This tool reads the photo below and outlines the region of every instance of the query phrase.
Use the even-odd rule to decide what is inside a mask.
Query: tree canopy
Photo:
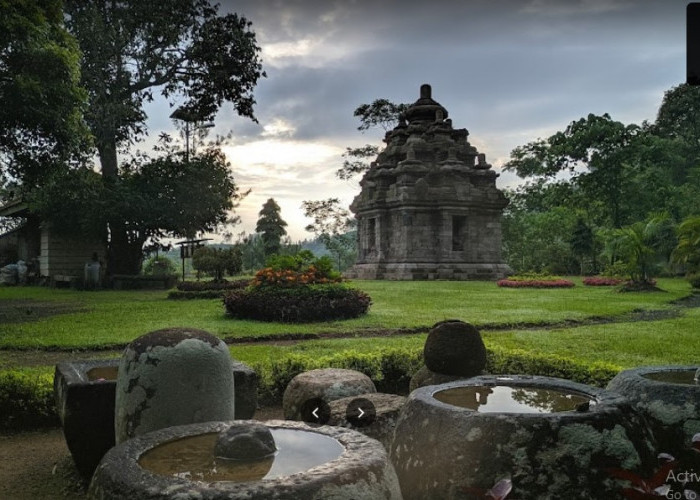
[[[259,78],[265,76],[258,54],[260,50],[249,21],[235,14],[218,15],[218,8],[206,0],[127,0],[107,2],[99,0],[66,0],[67,28],[78,39],[82,53],[82,82],[89,95],[86,119],[94,135],[104,176],[111,177],[118,175],[117,148],[138,139],[145,132],[143,103],[153,100],[156,91],[174,103],[176,99],[184,99],[183,110],[202,119],[211,119],[224,102],[230,102],[238,114],[254,119],[253,108],[255,102],[252,92]]]
[[[75,160],[78,153],[86,148],[89,135],[81,115],[87,94],[80,86],[80,53],[76,42],[63,27],[63,14],[60,0],[50,0],[39,2],[28,0],[18,0],[10,2],[2,2],[2,14],[0,18],[0,136],[0,187],[15,190],[17,195],[41,185],[47,173],[61,167],[68,161]]]
[[[696,112],[700,107],[700,90],[681,84],[665,93],[655,123],[626,124],[612,119],[608,114],[587,116],[572,122],[563,130],[515,148],[503,169],[514,172],[526,182],[507,193],[511,202],[504,215],[504,252],[510,265],[518,271],[543,270],[558,273],[573,272],[572,263],[578,261],[580,272],[599,272],[601,263],[615,268],[617,260],[625,261],[630,275],[637,279],[646,279],[659,262],[667,265],[677,241],[672,226],[700,213],[700,123]]]

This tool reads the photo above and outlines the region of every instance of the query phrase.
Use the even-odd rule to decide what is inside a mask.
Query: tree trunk
[[[136,275],[140,273],[143,255],[142,250],[144,241],[139,237],[130,239],[123,220],[109,220],[109,226],[107,272],[108,277],[118,274]],[[102,133],[102,137],[97,139],[97,146],[103,179],[109,182],[118,179],[118,164],[115,134]]]

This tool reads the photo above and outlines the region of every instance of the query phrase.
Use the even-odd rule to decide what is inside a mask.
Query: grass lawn
[[[34,314],[30,300],[54,305],[71,311],[30,321],[0,322],[0,349],[92,349],[123,345],[143,334],[156,329],[173,326],[187,326],[201,328],[223,338],[254,337],[279,334],[337,333],[341,334],[358,333],[372,329],[427,328],[438,321],[449,318],[463,319],[479,326],[511,326],[554,323],[566,320],[584,320],[588,318],[618,316],[636,310],[648,310],[669,308],[668,302],[690,294],[690,287],[687,281],[679,279],[661,279],[658,284],[666,293],[618,293],[607,287],[584,287],[579,279],[573,277],[578,286],[567,289],[516,289],[500,288],[490,282],[452,282],[444,281],[420,282],[356,281],[351,284],[365,291],[372,297],[373,303],[369,315],[353,320],[302,325],[235,320],[226,317],[220,300],[175,301],[166,299],[166,291],[110,291],[88,292],[31,287],[0,287],[0,308],[15,308],[13,317],[24,314],[30,317]],[[495,341],[511,342],[519,347],[549,345],[548,332],[501,332],[488,336]],[[516,335],[532,339],[529,344]],[[389,339],[371,339],[375,344]],[[551,337],[561,336],[557,330]]]
[[[700,364],[700,308],[686,309],[681,316],[677,318],[654,321],[627,322],[595,325],[586,325],[574,328],[543,330],[496,332],[485,332],[483,335],[486,345],[499,345],[503,347],[516,348],[546,354],[553,354],[585,362],[599,361],[611,363],[625,369],[643,365],[684,364]]]

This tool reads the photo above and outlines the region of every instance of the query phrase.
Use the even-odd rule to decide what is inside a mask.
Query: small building
[[[106,258],[105,244],[94,238],[65,237],[52,230],[49,223],[43,222],[29,212],[27,204],[22,201],[13,201],[0,208],[0,217],[22,218],[25,222],[17,228],[0,236],[0,256],[12,256],[15,260],[23,260],[28,265],[30,274],[39,282],[51,283],[76,281],[82,282],[85,272],[85,264],[93,259],[94,253],[103,264]]]
[[[386,147],[372,164],[360,183],[362,190],[350,205],[358,220],[358,261],[345,276],[360,279],[430,280],[435,279],[466,280],[493,280],[506,276],[509,270],[501,255],[501,215],[508,202],[495,183],[498,176],[484,158],[467,140],[467,129],[454,129],[446,109],[431,98],[431,85],[422,85],[420,91],[420,98],[406,110],[397,126],[385,136]]]

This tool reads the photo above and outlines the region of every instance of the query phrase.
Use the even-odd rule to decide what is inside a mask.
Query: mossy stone
[[[469,377],[481,374],[486,365],[486,350],[479,331],[471,324],[458,320],[448,320],[435,324],[429,333],[424,348],[424,359],[426,367],[432,372],[447,375]]]

